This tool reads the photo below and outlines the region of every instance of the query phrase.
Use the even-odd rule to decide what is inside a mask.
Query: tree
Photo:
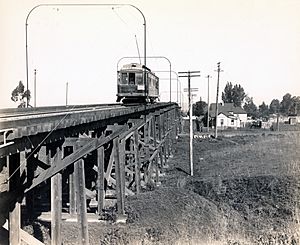
[[[193,115],[198,116],[205,115],[205,114],[207,110],[207,103],[203,101],[200,101],[196,102],[193,106]]]
[[[289,110],[289,114],[296,114],[294,115],[300,114],[300,96],[293,96],[292,99],[292,104]]]
[[[19,81],[19,83],[17,87],[12,91],[11,96],[11,100],[15,102],[18,102],[19,100],[20,105],[19,103],[18,108],[22,108],[26,107],[26,103],[28,99],[28,106],[31,96],[30,90],[26,90],[26,92],[23,84],[22,81]],[[24,100],[25,98],[26,100],[26,101]]]
[[[288,93],[284,95],[282,101],[280,103],[280,110],[282,114],[287,115],[290,113],[290,109],[291,109],[293,103],[291,94]]]
[[[236,84],[233,87],[231,82],[227,82],[227,83],[224,89],[224,92],[222,92],[222,99],[224,103],[233,103],[235,107],[236,106],[241,106],[241,105],[244,100],[246,96],[246,94],[243,88],[240,84]]]
[[[280,110],[280,101],[277,99],[273,99],[270,104],[269,109],[269,113],[271,114],[278,113]]]
[[[238,85],[236,84],[233,89],[233,91],[234,97],[233,102],[235,106],[241,106],[241,105],[244,100],[246,96],[246,92],[245,94],[243,87],[239,84]]]
[[[263,118],[268,118],[269,116],[269,109],[268,105],[264,104],[266,103],[264,102],[263,101],[261,105],[259,105],[259,116]]]
[[[246,111],[248,116],[249,116],[253,119],[255,119],[258,115],[258,113],[257,106],[254,104],[253,99],[252,97],[246,96],[245,101],[245,103],[243,107],[245,111]]]
[[[224,92],[222,92],[222,99],[224,103],[233,103],[233,86],[231,82],[227,82],[227,83],[224,89]]]

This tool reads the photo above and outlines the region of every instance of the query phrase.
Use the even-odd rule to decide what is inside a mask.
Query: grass
[[[189,178],[187,187],[217,205],[223,213],[223,217],[219,222],[223,225],[222,230],[223,236],[215,242],[220,241],[226,244],[299,244],[299,232],[300,228],[299,211],[300,184],[299,179],[300,169],[299,134],[292,132],[281,134],[267,134],[251,136],[239,136],[214,140],[194,140],[195,178]],[[184,144],[180,144],[178,151],[184,151]],[[189,169],[186,164],[185,170]]]

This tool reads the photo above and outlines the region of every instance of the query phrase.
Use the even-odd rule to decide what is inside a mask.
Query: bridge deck
[[[176,104],[164,103],[155,103],[157,104],[139,105],[125,106],[121,104],[107,104],[93,105],[48,107],[13,109],[4,109],[0,110],[0,158],[13,153],[35,146],[47,137],[47,141],[55,141],[66,136],[71,136],[78,133],[78,131],[85,131],[100,127],[107,124],[107,120],[112,124],[121,122],[133,117],[138,117],[149,112],[165,108]],[[28,140],[19,140],[24,137],[29,137]]]

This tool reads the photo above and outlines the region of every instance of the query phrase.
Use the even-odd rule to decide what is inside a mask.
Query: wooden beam
[[[75,215],[76,213],[76,202],[75,185],[75,177],[74,170],[72,174],[71,172],[69,175],[69,214],[71,215]]]
[[[121,181],[121,188],[123,200],[123,205],[122,203],[125,215],[125,192],[126,188],[125,171],[125,140],[123,139],[121,139],[121,141],[119,145],[119,161],[120,165]]]
[[[74,168],[75,176],[75,186],[76,198],[77,214],[77,218],[79,226],[79,238],[78,243],[84,245],[88,245],[89,243],[88,227],[87,218],[86,196],[85,187],[84,161],[81,159],[76,162]]]
[[[125,186],[125,194],[131,196],[132,196],[136,194]],[[116,183],[117,183],[115,179],[110,176],[107,178],[107,181],[112,183],[112,184],[116,185]]]
[[[20,220],[21,214],[20,205],[21,204],[16,201],[10,209],[9,216],[9,222],[8,226],[9,234],[9,244],[12,245],[19,245],[20,243]],[[19,153],[8,156],[7,163],[9,176],[10,178],[8,184],[8,191],[11,192],[15,191],[15,189],[19,187],[20,183],[20,153]]]
[[[151,146],[152,145],[147,144],[144,142],[140,140],[139,139],[139,144],[144,145],[142,146],[147,147],[151,150],[155,150],[155,147]],[[149,139],[151,139],[150,136]]]
[[[63,159],[59,159],[52,164],[54,165],[50,167],[50,168],[43,172],[35,179],[34,180],[32,184],[26,191],[28,191],[36,186],[54,175],[68,166],[79,160],[81,158],[88,154],[88,153],[93,151],[117,137],[118,135],[122,133],[124,128],[119,128],[119,129],[113,132],[109,135],[104,138],[95,139],[91,139],[89,143],[78,149],[72,154]]]
[[[73,165],[68,166],[68,167],[70,171],[68,178],[69,192],[69,210],[68,210],[70,215],[75,215],[76,213],[76,203],[75,186],[75,182],[74,165]],[[72,139],[70,143],[70,139],[72,138],[67,138],[62,147],[63,147],[63,152],[64,158],[72,154],[74,150],[75,143]],[[69,143],[65,144],[66,141]]]
[[[161,116],[160,114],[157,118],[158,128],[158,139],[160,142],[161,144],[162,142],[162,123]],[[159,149],[159,153],[160,165],[163,166],[163,147],[160,147]]]
[[[134,153],[135,171],[135,175],[136,193],[139,194],[140,192],[140,165],[139,148],[139,134],[137,129],[134,134],[134,139],[133,137],[134,145]]]
[[[101,147],[97,149],[97,163],[98,171],[97,180],[97,191],[98,209],[98,213],[99,215],[102,214],[104,206],[105,195],[104,184],[104,147]]]
[[[31,235],[29,234],[25,231],[21,229],[20,230],[20,237],[22,242],[23,240],[26,244],[35,245],[44,245],[44,243],[43,243]]]
[[[26,158],[27,178],[27,182],[28,184],[32,183],[32,182],[34,178],[34,173],[37,167],[35,159],[37,159],[31,153],[29,153],[26,154]],[[36,190],[29,191],[31,192],[26,193],[26,208],[25,206],[28,216],[28,220],[31,222],[33,219],[35,211],[34,207],[35,205],[35,195],[34,191]]]
[[[121,134],[120,134],[119,138],[121,139],[125,139],[126,140],[133,135],[135,131],[140,129],[140,128],[144,126],[145,123],[144,120],[140,119],[137,119],[139,120],[135,122],[136,124],[127,131]]]
[[[170,156],[171,155],[170,148],[170,143],[171,145],[170,138],[170,134],[166,135],[166,153],[168,160]],[[170,111],[166,112],[166,131],[168,132],[170,129]]]
[[[60,173],[57,173],[56,175],[51,178],[51,244],[53,245],[60,244],[62,243],[61,232],[61,228],[62,206],[62,177]],[[58,147],[57,149],[49,149],[48,156],[51,163],[57,159],[57,158],[61,158],[61,151]]]
[[[90,142],[91,140],[91,138],[87,137],[83,138],[73,137],[69,137],[67,138],[66,138],[64,142],[63,147],[73,147],[75,143],[76,144],[81,147]]]
[[[113,167],[114,159],[114,155],[113,150],[115,149],[113,149],[109,159],[109,161],[106,172],[104,174],[105,179],[109,180],[108,179],[111,174],[112,169]]]
[[[123,186],[122,174],[121,169],[120,154],[119,138],[115,138],[113,142],[113,150],[115,162],[116,183],[117,204],[118,215],[123,215],[125,214],[124,207],[125,202],[124,201],[125,195],[124,197]]]
[[[161,115],[162,119],[161,121],[162,129],[162,135],[164,139],[164,143],[162,147],[162,151],[164,160],[164,164],[166,164],[167,160],[167,152],[166,147],[167,149],[166,134],[166,126],[165,115],[166,111],[165,113]]]
[[[157,117],[155,116],[153,116],[153,121],[152,125],[153,129],[152,128],[153,134],[154,149],[155,148],[157,147],[157,142],[156,137],[157,139],[156,125],[156,121]],[[155,180],[157,184],[159,181],[159,174],[158,159],[157,154],[154,159],[156,179]]]
[[[150,122],[151,121],[147,122],[144,126],[144,140],[145,146],[144,144],[146,155],[146,159],[149,159],[150,155],[149,142],[150,124],[149,126]]]
[[[90,190],[87,188],[85,188],[86,196],[87,199],[92,199],[96,197],[97,196],[97,192],[96,194],[95,192]]]
[[[46,163],[40,160],[39,159],[32,156],[32,158],[31,156],[33,164],[35,164],[40,167],[44,170],[49,169],[47,168],[51,168],[49,167],[51,166]]]
[[[26,244],[35,245],[44,245],[44,243],[43,243],[31,235],[24,231],[25,230],[20,229],[19,231],[20,235],[20,241],[24,241]],[[6,223],[3,226],[4,229],[8,230],[8,222],[6,219]]]

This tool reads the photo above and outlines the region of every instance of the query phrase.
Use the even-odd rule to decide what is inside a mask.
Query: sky
[[[170,92],[169,74],[170,62],[172,70],[176,72],[191,71],[200,71],[201,76],[192,78],[191,87],[199,89],[193,100],[208,100],[208,84],[207,75],[210,75],[209,96],[211,103],[216,101],[217,71],[217,63],[221,61],[220,86],[220,96],[227,82],[240,84],[257,105],[263,102],[270,103],[272,99],[281,99],[285,93],[300,96],[300,0],[225,0],[145,1],[141,0],[97,1],[75,1],[0,0],[0,108],[14,107],[18,106],[10,99],[12,90],[22,81],[26,85],[25,40],[25,21],[28,14],[28,67],[29,75],[28,84],[33,96],[31,102],[32,106],[35,100],[37,106],[66,105],[66,86],[68,82],[68,104],[91,104],[112,103],[116,102],[117,82],[117,69],[126,63],[141,62],[137,59],[122,58],[144,56],[144,21],[140,12],[132,6],[39,6],[29,14],[32,8],[39,4],[87,3],[106,4],[132,4],[141,10],[146,20],[146,55],[160,57],[147,59],[147,66],[160,77],[160,101],[168,101]],[[177,77],[172,73],[171,91],[172,101],[177,101]],[[187,93],[182,92],[187,86],[187,78],[180,78],[182,103],[187,101]],[[34,96],[34,69],[36,69],[36,100]]]

